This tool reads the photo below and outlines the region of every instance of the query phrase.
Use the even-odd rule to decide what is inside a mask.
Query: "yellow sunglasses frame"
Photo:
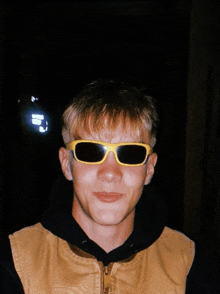
[[[76,141],[72,141],[67,144],[66,145],[66,149],[73,152],[74,153],[74,157],[78,162],[91,165],[92,164],[100,164],[104,162],[109,152],[113,152],[115,156],[116,160],[119,165],[126,166],[139,166],[144,165],[144,164],[146,161],[148,156],[153,153],[153,151],[152,147],[146,144],[142,143],[107,143],[99,141],[89,140],[74,140]],[[98,162],[88,162],[82,161],[78,159],[75,153],[75,147],[78,143],[82,143],[83,142],[92,143],[96,143],[106,147],[106,152],[102,160]],[[117,153],[117,148],[120,146],[126,146],[124,145],[129,145],[142,146],[146,148],[146,156],[143,162],[139,164],[129,164],[121,163],[118,158]]]

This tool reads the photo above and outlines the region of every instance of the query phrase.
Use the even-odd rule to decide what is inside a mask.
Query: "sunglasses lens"
[[[132,145],[124,145],[126,146],[121,146],[117,148],[117,150],[118,158],[121,163],[128,164],[141,164],[145,160],[146,154],[146,148],[142,146]]]
[[[103,146],[99,144],[87,142],[82,142],[75,145],[75,153],[78,160],[86,162],[98,162],[102,160],[104,156],[105,152],[104,146]]]

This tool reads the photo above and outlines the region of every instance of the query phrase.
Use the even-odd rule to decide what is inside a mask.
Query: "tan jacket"
[[[182,234],[166,227],[157,241],[148,248],[139,252],[127,260],[115,263],[111,263],[108,267],[105,267],[93,257],[76,248],[69,246],[67,242],[53,234],[44,228],[39,223],[33,226],[25,228],[17,232],[10,236],[10,240],[15,267],[23,285],[26,294],[77,294],[98,294],[103,293],[122,294],[180,294],[185,293],[185,286],[187,275],[191,267],[194,256],[194,243]]]

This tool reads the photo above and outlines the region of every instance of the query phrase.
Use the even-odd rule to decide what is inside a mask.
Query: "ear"
[[[147,165],[146,168],[147,169],[146,172],[145,185],[148,185],[150,183],[154,173],[154,169],[157,162],[157,155],[156,153],[152,153],[149,157],[147,162],[146,165]]]
[[[63,173],[67,180],[71,181],[72,180],[73,180],[71,169],[70,160],[69,151],[63,147],[62,146],[59,150],[59,158],[61,166]]]

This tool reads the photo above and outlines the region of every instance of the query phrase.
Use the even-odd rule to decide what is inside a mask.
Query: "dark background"
[[[8,2],[0,5],[0,154],[1,235],[6,235],[16,230],[39,221],[42,214],[49,204],[51,187],[61,173],[58,157],[58,150],[62,143],[60,132],[60,121],[61,115],[69,99],[79,92],[83,85],[97,78],[108,78],[126,81],[140,88],[157,99],[161,121],[161,125],[155,150],[159,158],[154,178],[151,185],[157,187],[167,200],[170,216],[168,225],[185,233],[195,240],[205,241],[211,246],[218,248],[220,236],[219,213],[220,204],[219,187],[219,56],[220,50],[219,41],[220,13],[218,1],[174,1],[20,1],[16,4]],[[47,135],[40,135],[30,131],[22,122],[24,113],[31,105],[30,99],[32,95],[39,98],[38,105],[50,116],[50,129]]]

